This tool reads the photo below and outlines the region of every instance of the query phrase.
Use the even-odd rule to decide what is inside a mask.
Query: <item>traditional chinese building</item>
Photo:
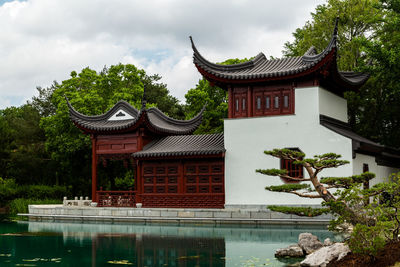
[[[228,91],[228,118],[224,122],[224,139],[226,152],[225,161],[225,206],[262,206],[274,204],[309,204],[313,201],[288,194],[266,191],[265,186],[278,185],[285,181],[275,177],[270,177],[256,173],[255,169],[278,168],[287,169],[291,177],[303,177],[303,167],[293,164],[289,161],[281,160],[263,154],[263,150],[271,150],[275,148],[288,148],[302,151],[309,157],[331,152],[339,154],[351,163],[336,169],[328,169],[319,175],[337,177],[358,174],[368,170],[378,175],[371,183],[377,183],[400,168],[400,155],[399,151],[380,145],[354,133],[348,124],[347,103],[343,96],[345,91],[356,91],[368,80],[368,74],[339,71],[337,65],[337,20],[331,40],[325,49],[319,53],[313,46],[302,56],[268,60],[262,52],[248,62],[232,65],[220,65],[210,62],[201,55],[191,39],[192,43],[194,63],[200,73],[211,83]],[[321,201],[314,200],[315,205]]]
[[[120,101],[105,114],[97,116],[87,116],[79,113],[68,102],[71,121],[86,134],[90,134],[92,142],[92,200],[102,206],[134,206],[138,203],[142,203],[143,207],[188,207],[199,208],[203,207],[218,208],[224,208],[224,156],[225,152],[222,134],[204,135],[191,135],[201,123],[204,108],[197,116],[190,120],[183,121],[170,118],[156,108],[146,108],[144,102],[141,109],[137,110],[125,101]],[[106,159],[128,160],[136,171],[135,184],[135,189],[131,191],[107,191],[99,190],[97,183],[97,167],[99,162]]]
[[[156,108],[145,109],[145,102],[139,111],[122,100],[104,115],[88,116],[78,113],[70,104],[70,116],[75,125],[92,138],[92,199],[102,206],[133,206],[137,203],[142,203],[143,207],[176,207],[211,208],[261,206],[276,204],[310,204],[310,199],[305,200],[296,196],[266,191],[265,186],[285,183],[276,177],[268,177],[254,172],[260,168],[286,168],[291,176],[303,178],[303,168],[288,161],[283,161],[263,155],[263,151],[278,148],[289,148],[302,151],[309,157],[330,152],[339,154],[351,163],[336,169],[325,170],[322,176],[348,176],[369,170],[378,176],[371,183],[377,183],[394,172],[399,171],[400,161],[399,151],[380,145],[354,133],[348,124],[347,103],[343,96],[345,91],[356,91],[368,80],[368,74],[339,71],[337,65],[337,21],[330,42],[320,54],[313,46],[303,56],[269,60],[261,53],[248,62],[232,65],[219,65],[206,60],[199,52],[191,39],[195,66],[205,79],[228,91],[228,118],[224,122],[224,134],[198,135],[192,134],[200,124],[203,111],[191,120],[181,121],[168,117]],[[96,177],[98,161],[106,158],[130,159],[136,171],[135,191],[99,191]]]

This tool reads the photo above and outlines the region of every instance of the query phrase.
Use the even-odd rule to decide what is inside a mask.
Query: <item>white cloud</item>
[[[240,58],[254,56],[262,51],[268,56],[279,56],[285,41],[291,39],[291,32],[305,23],[310,17],[309,13],[324,0],[291,0],[271,1],[259,0],[255,1],[237,0],[212,1],[158,0],[141,1],[109,0],[30,0],[6,2],[0,7],[0,109],[10,105],[20,105],[35,94],[36,86],[49,86],[54,80],[61,81],[67,78],[72,70],[78,71],[87,66],[100,71],[104,65],[110,65],[120,63],[132,63],[152,74],[156,73],[160,74],[172,94],[183,101],[185,92],[194,86],[200,77],[192,62],[192,53],[188,37],[192,35],[201,53],[211,61],[218,62],[230,58]]]

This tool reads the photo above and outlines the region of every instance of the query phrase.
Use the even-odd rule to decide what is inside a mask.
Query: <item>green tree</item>
[[[371,74],[368,82],[357,92],[346,92],[345,97],[348,102],[349,123],[356,132],[372,140],[389,146],[400,147],[400,141],[397,137],[400,133],[400,123],[398,115],[400,111],[400,90],[399,85],[400,55],[398,43],[400,38],[399,31],[399,0],[328,0],[326,4],[318,5],[310,20],[302,28],[298,28],[293,34],[295,41],[286,43],[283,52],[286,56],[301,56],[312,45],[316,46],[318,51],[322,51],[329,41],[333,29],[327,25],[333,25],[335,17],[339,15],[338,64],[340,70],[362,71]]]
[[[198,83],[194,89],[190,89],[185,95],[186,101],[186,118],[188,119],[193,117],[200,112],[204,105],[207,105],[205,110],[203,114],[203,119],[202,123],[196,131],[195,134],[215,133],[223,132],[223,118],[226,118],[228,109],[227,100],[227,92],[223,89],[216,86],[210,86],[209,82],[203,78]]]
[[[51,173],[52,167],[52,162],[50,161],[44,145],[45,139],[44,131],[39,127],[40,117],[39,113],[31,104],[26,104],[19,107],[10,107],[2,111],[2,120],[4,124],[4,128],[7,132],[8,140],[3,143],[7,146],[8,154],[2,157],[3,165],[6,160],[2,173],[3,177],[14,178],[18,184],[37,183],[52,183],[49,173]]]
[[[400,141],[398,137],[400,133],[400,78],[398,74],[400,73],[400,49],[399,45],[400,39],[400,0],[382,0],[378,7],[386,15],[382,21],[382,27],[376,31],[376,38],[369,40],[364,38],[361,42],[363,46],[365,57],[364,62],[369,62],[369,64],[363,64],[360,69],[370,74],[371,76],[367,84],[361,88],[359,93],[350,92],[345,96],[348,100],[350,117],[354,118],[351,122],[356,131],[374,140],[386,145],[396,147],[400,147]]]
[[[155,106],[166,114],[176,119],[185,119],[184,109],[183,105],[180,104],[178,99],[170,95],[166,84],[161,83],[158,81],[162,78],[157,74],[149,76],[145,75],[141,77],[141,81],[146,89],[146,97],[147,103]]]
[[[7,164],[9,160],[11,150],[10,146],[11,142],[11,132],[7,122],[5,118],[4,117],[4,111],[0,111],[0,177],[5,177]]]
[[[292,194],[305,198],[316,199],[321,199],[324,203],[328,203],[330,207],[340,206],[342,211],[349,214],[348,218],[350,223],[355,224],[360,223],[364,224],[369,220],[368,216],[351,206],[341,199],[339,199],[329,190],[333,188],[348,188],[354,185],[360,185],[376,176],[370,173],[366,173],[349,177],[327,177],[319,178],[320,174],[323,170],[331,168],[336,168],[349,163],[348,161],[339,159],[341,156],[334,153],[328,153],[321,155],[317,155],[312,158],[305,158],[305,154],[298,151],[287,149],[274,149],[269,151],[264,151],[265,154],[284,160],[291,160],[293,164],[303,166],[309,177],[294,177],[289,174],[287,169],[257,169],[256,172],[266,175],[273,176],[277,176],[292,183],[290,183],[274,186],[268,186],[264,189],[274,192],[280,192]],[[305,216],[319,215],[323,212],[327,212],[331,209],[318,209],[314,210],[308,207],[304,208],[295,207],[273,206],[268,206],[271,210]]]
[[[217,133],[223,132],[223,119],[228,117],[227,91],[216,86],[212,86],[205,78],[199,80],[195,88],[190,89],[185,96],[186,100],[185,113],[188,120],[200,112],[204,105],[207,105],[203,117],[202,123],[194,134]],[[253,58],[247,59],[248,58],[240,59],[230,59],[218,64],[227,65],[237,64],[251,60]]]
[[[353,230],[346,241],[353,253],[363,254],[373,261],[378,252],[389,242],[400,242],[400,173],[392,175],[387,182],[379,183],[368,189],[363,189],[363,184],[376,176],[372,173],[366,172],[360,175],[355,175],[348,177],[318,177],[324,169],[336,168],[349,162],[341,159],[339,155],[332,153],[317,155],[312,158],[306,158],[304,153],[288,149],[274,149],[263,153],[280,159],[289,160],[294,164],[303,166],[309,177],[291,177],[287,170],[277,169],[259,169],[255,172],[267,175],[280,177],[293,183],[265,187],[268,191],[294,194],[300,197],[321,199],[325,208],[314,209],[310,207],[272,206],[267,207],[274,211],[303,216],[316,216],[326,212],[334,215],[330,223],[330,230],[345,232],[352,228]],[[336,189],[336,193],[331,193],[329,189]]]
[[[353,213],[346,212],[345,208],[349,207],[356,212],[364,216],[367,220],[352,223],[353,230],[350,235],[347,241],[352,252],[363,254],[372,261],[379,251],[384,248],[386,243],[400,242],[400,185],[399,181],[400,177],[400,173],[391,175],[387,181],[375,185],[369,189],[362,189],[358,184],[354,184],[336,193],[337,199],[337,203],[328,203],[335,217],[331,222],[330,229],[334,230],[339,228],[337,226],[346,223],[353,222]]]
[[[311,21],[307,21],[302,28],[297,28],[293,34],[294,42],[285,42],[283,53],[286,56],[301,56],[313,45],[319,53],[326,47],[330,40],[332,35],[332,28],[335,22],[336,17],[339,17],[338,42],[338,51],[339,55],[338,65],[340,70],[353,70],[360,64],[361,54],[361,45],[358,38],[365,38],[370,39],[374,37],[375,30],[380,26],[383,13],[381,9],[375,8],[379,0],[328,0],[326,4],[318,5],[313,13],[311,13],[312,17]]]
[[[88,115],[96,115],[105,113],[120,100],[125,100],[140,110],[143,93],[143,85],[146,85],[147,104],[152,106],[156,106],[173,117],[182,118],[182,108],[175,97],[170,96],[165,84],[159,83],[160,77],[157,75],[149,76],[142,70],[138,69],[133,65],[118,64],[105,68],[99,73],[89,68],[85,68],[79,74],[71,71],[71,78],[59,83],[54,83],[51,88],[39,90],[39,96],[32,100],[33,105],[38,106],[43,116],[40,124],[46,135],[46,149],[51,153],[51,157],[57,164],[56,178],[63,184],[71,184],[76,194],[87,194],[90,188],[91,144],[89,136],[85,135],[70,121],[68,107],[64,97],[67,96],[73,106],[78,112]],[[117,170],[122,168],[117,164],[109,164],[110,166],[106,173],[115,173],[110,168],[115,165]]]

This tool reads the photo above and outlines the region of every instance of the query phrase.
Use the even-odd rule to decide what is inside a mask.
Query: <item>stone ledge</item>
[[[213,218],[191,217],[140,217],[118,216],[93,216],[71,215],[56,215],[40,214],[42,215],[34,214],[17,214],[20,216],[25,216],[32,220],[37,221],[47,220],[54,221],[63,221],[63,220],[83,222],[87,221],[106,222],[140,222],[157,223],[161,222],[166,223],[193,223],[200,224],[198,223],[227,224],[300,224],[328,225],[329,220],[313,220],[273,219],[259,219],[237,218]]]
[[[191,220],[197,223],[217,223],[273,224],[278,223],[301,224],[310,223],[327,225],[332,216],[326,215],[315,217],[302,217],[294,215],[290,215],[277,212],[273,212],[267,209],[226,209],[196,209],[190,208],[186,209],[182,208],[132,208],[126,207],[122,208],[104,207],[93,207],[83,206],[83,207],[55,205],[29,205],[29,213],[22,215],[31,218],[53,218],[59,220],[71,220],[71,218],[82,221],[111,221],[115,220],[124,221],[138,221],[145,222],[152,221],[175,222],[178,220],[180,223],[184,221],[188,222]]]

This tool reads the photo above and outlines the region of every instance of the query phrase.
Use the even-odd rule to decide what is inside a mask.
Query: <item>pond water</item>
[[[20,222],[16,223],[0,223],[0,266],[146,266],[270,266],[284,266],[288,264],[274,259],[274,250],[297,242],[298,236],[301,232],[310,232],[318,236],[321,241],[328,237],[334,240],[337,238],[324,227],[302,226],[264,226],[260,227],[244,226],[220,226],[216,227],[200,225],[176,226],[170,225],[110,224],[87,224],[48,222]]]

